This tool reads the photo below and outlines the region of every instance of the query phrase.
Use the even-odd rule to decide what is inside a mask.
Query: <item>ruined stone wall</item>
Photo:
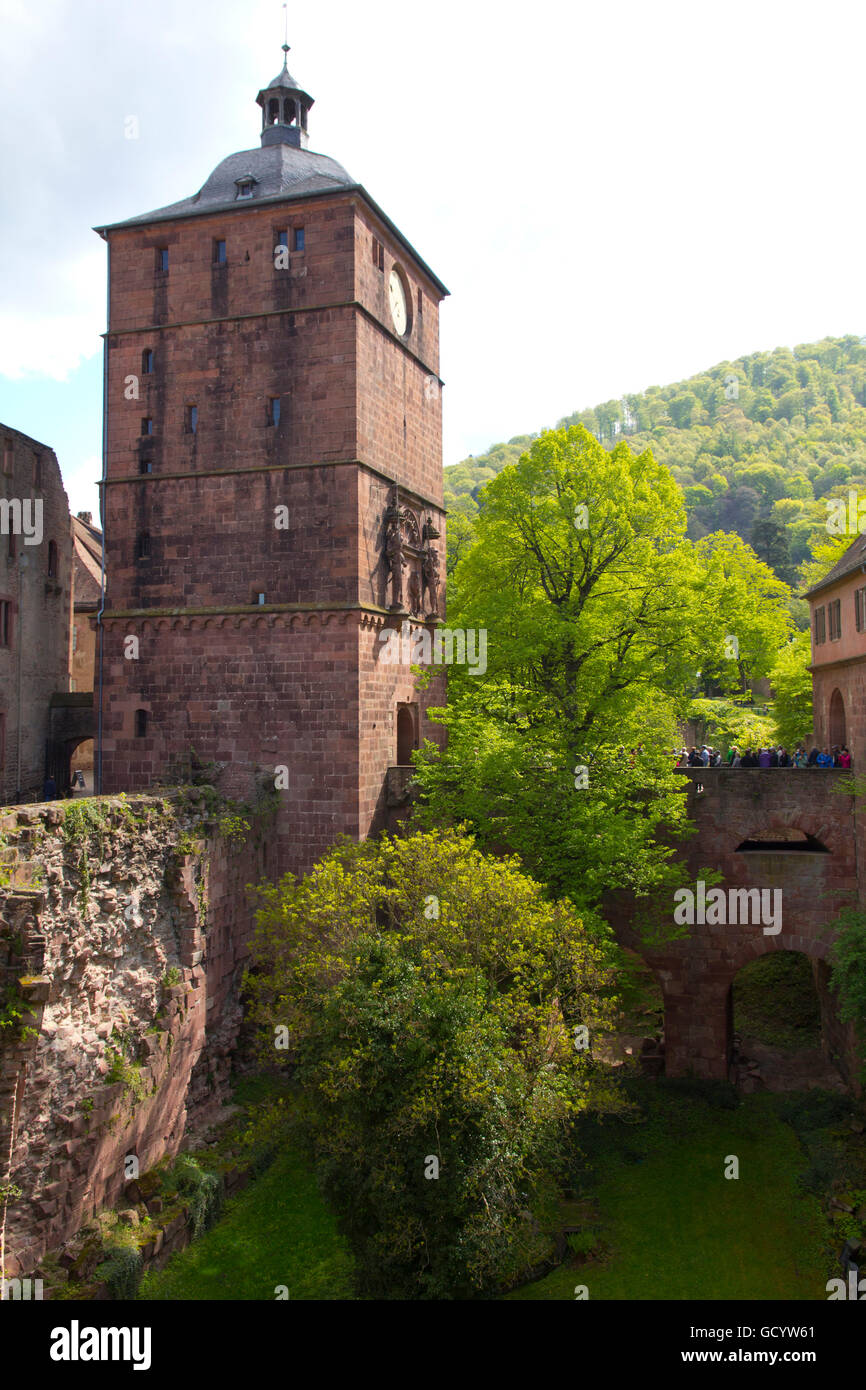
[[[0,1147],[4,1170],[14,1110],[12,1180],[23,1195],[10,1204],[7,1228],[7,1274],[31,1271],[45,1251],[64,1241],[99,1208],[116,1201],[137,1165],[141,1173],[178,1148],[188,1122],[220,1104],[227,1094],[231,1054],[240,1020],[239,986],[254,914],[245,885],[260,880],[268,830],[265,820],[250,818],[250,831],[218,815],[201,789],[167,797],[105,798],[13,809],[2,818],[6,887],[0,889],[0,976],[7,1026],[0,1030]],[[31,1010],[22,1021],[33,1030],[25,1037],[9,1014],[17,999]]]
[[[72,538],[68,504],[56,456],[49,447],[5,425],[0,425],[0,499],[4,504],[0,535],[0,802],[41,798],[45,776],[50,697],[56,692],[69,689],[70,619],[73,591]]]

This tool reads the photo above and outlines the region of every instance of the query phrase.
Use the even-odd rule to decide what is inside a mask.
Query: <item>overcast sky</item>
[[[451,290],[441,315],[446,465],[510,436],[541,429],[572,410],[682,377],[741,354],[866,329],[864,298],[864,7],[832,0],[819,6],[772,0],[672,3],[446,0],[426,6],[398,0],[289,6],[290,71],[316,100],[310,116],[310,147],[336,157],[384,208]],[[101,334],[105,328],[105,245],[90,229],[192,195],[226,154],[259,144],[257,92],[281,67],[283,8],[279,0],[0,0],[4,66],[0,105],[0,420],[48,443],[57,451],[73,510],[98,507],[94,482],[101,472]],[[139,139],[124,137],[130,115],[138,120]]]

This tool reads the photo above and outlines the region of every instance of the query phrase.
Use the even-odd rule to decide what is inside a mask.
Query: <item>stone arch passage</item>
[[[397,713],[397,752],[396,761],[398,765],[410,765],[412,752],[417,746],[415,722],[412,708],[408,705],[399,705]]]
[[[727,1055],[732,1079],[752,1090],[761,1083],[771,1090],[788,1090],[821,1083],[833,1088],[843,1084],[843,1075],[832,1059],[839,1054],[827,1029],[828,1015],[834,1017],[826,984],[829,972],[826,962],[812,958],[806,951],[769,947],[741,965],[732,978],[726,1000]]]
[[[837,687],[831,694],[829,709],[829,741],[831,747],[836,746],[840,747],[846,743],[846,721],[844,701],[841,693]]]
[[[793,769],[684,769],[688,811],[698,832],[683,844],[680,857],[693,893],[694,917],[683,936],[649,945],[637,929],[640,919],[639,905],[625,893],[611,895],[606,909],[620,943],[638,951],[658,974],[664,995],[665,1074],[725,1080],[729,1073],[728,992],[742,966],[767,952],[779,949],[800,952],[811,961],[822,1009],[824,1040],[829,1041],[831,1027],[839,1036],[834,1042],[841,1072],[855,1093],[859,1093],[853,1026],[838,1021],[836,1000],[828,991],[826,962],[832,944],[826,928],[857,891],[858,875],[853,796],[836,789],[845,771],[828,769],[819,775]],[[707,867],[717,872],[728,910],[722,917],[699,908]],[[659,918],[673,915],[673,895],[657,903]],[[755,913],[751,899],[760,899],[762,920]]]
[[[68,762],[70,778],[80,772],[84,779],[84,786],[78,785],[72,785],[73,796],[93,795],[94,786],[93,782],[94,762],[94,742],[93,738],[89,738],[74,741],[67,745]]]

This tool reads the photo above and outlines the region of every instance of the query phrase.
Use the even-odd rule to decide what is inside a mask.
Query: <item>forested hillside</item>
[[[559,425],[583,424],[606,448],[624,438],[636,454],[650,447],[656,460],[666,465],[683,489],[691,539],[719,530],[737,533],[788,584],[800,580],[818,542],[827,540],[825,497],[844,495],[849,487],[866,487],[866,340],[850,336],[797,347],[757,353],[718,365],[695,377],[666,387],[651,386],[645,391],[570,414]],[[449,566],[453,566],[468,541],[479,490],[506,465],[515,462],[537,436],[524,434],[445,470],[445,494],[450,513]]]

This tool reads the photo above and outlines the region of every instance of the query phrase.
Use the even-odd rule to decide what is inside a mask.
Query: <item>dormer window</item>
[[[237,192],[236,199],[245,199],[254,197],[254,188],[256,181],[252,176],[246,176],[243,178],[236,180]]]

